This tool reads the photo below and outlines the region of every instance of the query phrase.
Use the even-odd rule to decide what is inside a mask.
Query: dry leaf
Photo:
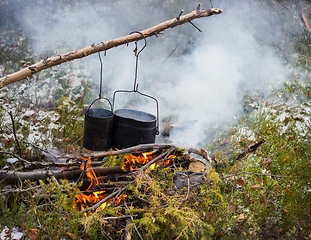
[[[37,229],[30,229],[25,231],[27,237],[31,240],[37,240],[39,236],[39,230]]]
[[[77,239],[77,236],[75,234],[68,232],[65,233],[72,239]]]
[[[262,162],[262,166],[266,168],[269,167],[272,161],[268,158],[264,159]]]
[[[242,178],[238,178],[240,179],[237,179],[237,183],[242,186],[245,186],[245,183],[243,179]]]

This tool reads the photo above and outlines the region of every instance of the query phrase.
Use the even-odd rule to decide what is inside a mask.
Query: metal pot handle
[[[95,102],[99,100],[103,99],[107,100],[110,106],[111,110],[111,112],[113,112],[113,108],[111,103],[109,99],[107,98],[98,98],[94,100],[89,106],[86,111],[88,111]]]

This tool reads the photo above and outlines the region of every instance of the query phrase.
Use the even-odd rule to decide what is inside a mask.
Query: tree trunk
[[[21,70],[12,74],[0,78],[0,88],[20,80],[30,77],[34,74],[45,69],[76,59],[82,58],[87,56],[101,51],[105,51],[112,48],[125,44],[143,39],[143,36],[137,33],[136,33],[119,38],[115,39],[109,41],[91,45],[75,51],[70,52],[60,55],[46,58],[39,62]],[[200,10],[200,4],[196,10],[190,13],[183,16],[179,16],[175,18],[161,23],[157,25],[140,32],[147,38],[156,35],[165,30],[169,28],[173,28],[177,26],[188,22],[195,26],[191,21],[192,20],[197,18],[206,17],[222,13],[222,9],[213,8],[205,10]]]

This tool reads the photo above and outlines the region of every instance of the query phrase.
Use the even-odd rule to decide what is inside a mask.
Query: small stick
[[[111,220],[124,218],[128,218],[132,215],[123,215],[125,216],[111,217],[103,217],[99,219],[107,220]],[[136,216],[138,215],[133,215]]]
[[[143,239],[137,228],[135,224],[134,223],[134,228],[140,239],[140,240],[144,240]],[[129,209],[125,200],[124,203],[127,209]],[[130,215],[131,220],[133,221],[134,220],[132,215]]]
[[[175,172],[178,174],[185,176],[187,179],[187,194],[185,198],[181,200],[181,202],[186,201],[188,199],[190,190],[190,177],[189,179],[190,176],[184,173],[180,172]]]
[[[239,173],[234,174],[221,177],[220,177],[221,179],[230,178],[230,177],[239,175],[244,174],[256,175],[261,176],[269,176],[279,178],[285,178],[289,176],[274,175],[270,174],[252,173],[254,172],[241,172]]]
[[[10,152],[0,151],[0,154],[7,154],[12,156],[16,158],[21,162],[28,164],[32,164],[30,162],[22,158],[15,154]]]
[[[19,154],[20,157],[22,157],[22,153],[20,145],[16,135],[16,132],[15,125],[12,113],[12,111],[10,111],[9,114],[11,118],[13,129],[13,134],[15,139]]]
[[[136,196],[136,198],[150,205],[151,203],[151,202],[145,199],[138,196]]]
[[[110,206],[114,205],[115,202],[120,195],[121,195],[122,191],[120,191],[114,198],[110,205]]]
[[[168,160],[169,155],[174,151],[175,151],[175,148],[171,149],[170,151],[168,151],[166,155],[163,159],[159,166],[159,167],[163,165],[166,160]]]
[[[189,22],[190,24],[198,30],[198,31],[203,33],[204,32],[195,25],[195,24],[190,21]]]
[[[79,183],[83,178],[85,175],[87,171],[86,164],[87,166],[87,160],[84,160],[84,166],[83,171],[80,175],[77,181],[76,180],[76,184],[80,184]]]
[[[176,16],[177,21],[180,21],[180,17],[184,11],[185,10],[181,10],[180,14],[179,14],[177,18]]]
[[[196,9],[197,12],[201,11],[200,10],[201,4],[199,4]]]
[[[98,208],[105,202],[106,202],[115,196],[120,192],[124,191],[127,187],[126,185],[125,187],[124,187],[121,189],[117,191],[112,193],[97,203],[91,207],[87,208],[80,212],[82,213],[82,214],[89,211],[94,210],[97,208]]]
[[[178,46],[176,46],[174,50],[170,53],[162,63],[164,63],[178,48]]]
[[[163,153],[158,156],[159,157],[154,158],[154,159],[143,166],[142,167],[135,170],[133,171],[137,171],[141,170],[143,171],[151,166],[152,164],[157,162],[158,161],[168,153],[169,152],[163,152]]]
[[[242,158],[247,154],[253,152],[255,152],[258,148],[261,145],[266,142],[265,139],[262,139],[262,140],[256,143],[248,148],[243,152],[239,154],[235,160],[236,161]]]
[[[51,170],[47,170],[47,174],[51,179],[52,181],[58,185],[60,184],[58,182]]]

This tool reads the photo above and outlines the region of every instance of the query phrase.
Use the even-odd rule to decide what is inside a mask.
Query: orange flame
[[[74,208],[82,210],[95,204],[99,202],[107,196],[104,191],[97,191],[92,193],[88,195],[84,194],[85,193],[75,194],[77,199],[74,204]],[[151,155],[157,151],[153,151],[144,153],[138,156],[131,155],[133,154],[123,156],[127,160],[125,160],[122,167],[124,170],[128,168],[131,171],[136,169],[146,164],[155,158],[155,156]],[[91,159],[89,156],[87,159],[86,165],[82,164],[79,168],[83,170],[85,165],[87,170],[86,173],[86,177],[91,180],[91,183],[86,190],[88,190],[92,187],[98,185],[99,183],[98,179],[91,165]],[[111,199],[107,202],[102,203],[99,208],[101,210],[105,209],[109,205],[109,201],[110,202],[114,201],[117,205],[128,195],[122,194],[115,200]],[[150,171],[154,169],[163,161],[161,159],[149,167]],[[167,166],[175,157],[174,155],[170,155],[164,163]],[[87,217],[87,212],[83,214]],[[82,160],[86,160],[86,158],[81,158]],[[95,212],[99,210],[96,208]]]
[[[154,151],[150,152],[143,153],[139,156],[135,156],[131,154],[130,155],[126,155],[123,157],[127,160],[123,162],[122,169],[124,170],[128,170],[132,171],[139,168],[140,167],[145,164],[146,164],[155,158],[155,156],[151,156],[152,154],[156,152],[157,151]],[[154,170],[162,161],[162,159],[160,159],[160,160],[150,166],[149,165],[149,170]],[[175,155],[170,155],[166,161],[165,160],[164,165],[167,165],[173,161],[171,159],[175,158]]]

